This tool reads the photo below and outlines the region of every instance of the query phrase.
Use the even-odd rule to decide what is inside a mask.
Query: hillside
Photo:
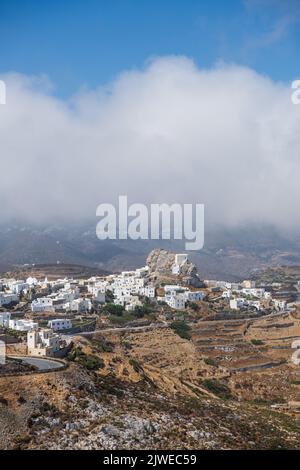
[[[207,356],[197,350],[194,341],[184,340],[168,329],[137,333],[110,333],[105,336],[93,335],[89,338],[76,338],[68,369],[59,372],[35,375],[0,378],[0,425],[3,430],[0,444],[0,448],[67,449],[173,449],[177,448],[192,449],[265,449],[299,448],[300,436],[300,425],[296,415],[276,411],[272,409],[268,400],[263,400],[258,387],[255,401],[253,395],[241,394],[241,390],[251,390],[251,383],[263,382],[266,389],[271,382],[262,375],[273,371],[238,376],[230,374],[228,368],[206,360]],[[275,372],[281,375],[281,381],[291,373],[296,380],[297,370]]]
[[[11,277],[17,279],[26,279],[29,277],[33,277],[39,280],[43,280],[46,276],[49,280],[53,280],[66,277],[74,279],[81,278],[85,278],[89,277],[96,276],[108,275],[109,273],[103,269],[94,267],[70,264],[41,264],[30,266],[25,266],[13,269],[14,270],[5,272],[5,276]]]
[[[88,266],[102,269],[112,272],[136,268],[145,264],[148,253],[154,249],[160,248],[181,253],[184,249],[184,242],[168,240],[111,240],[99,241],[96,236],[94,224],[80,225],[74,226],[46,226],[42,227],[14,225],[0,227],[0,272],[11,270],[26,264],[72,264]],[[231,229],[206,227],[204,248],[199,252],[190,252],[190,259],[197,267],[202,279],[209,278],[232,280],[238,280],[247,277],[252,273],[271,266],[275,267],[281,265],[300,265],[299,250],[300,246],[299,237],[295,236],[288,238],[269,227],[256,228],[252,226],[238,229]]]

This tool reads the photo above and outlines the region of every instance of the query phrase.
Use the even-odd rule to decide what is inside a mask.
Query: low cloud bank
[[[96,207],[101,203],[117,203],[118,195],[127,195],[130,203],[205,203],[207,221],[233,227],[242,223],[273,224],[279,228],[299,228],[298,205],[300,198],[300,106],[292,105],[290,84],[277,83],[246,68],[223,64],[208,70],[199,68],[186,57],[164,57],[153,60],[144,69],[124,72],[113,82],[94,91],[81,91],[66,102],[51,96],[51,87],[47,79],[8,74],[0,77],[6,84],[6,104],[0,106],[0,159],[1,169],[0,198],[1,202],[0,222],[12,219],[38,223],[95,220]]]

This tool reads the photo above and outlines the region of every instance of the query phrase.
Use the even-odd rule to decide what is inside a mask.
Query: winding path
[[[14,359],[21,360],[23,363],[31,365],[35,367],[40,371],[48,371],[54,369],[59,369],[64,368],[64,366],[63,362],[48,358],[39,358],[27,356],[9,356],[9,358]]]
[[[159,323],[154,323],[149,325],[130,327],[131,326],[105,328],[101,329],[96,329],[92,331],[81,332],[62,335],[63,337],[68,338],[76,336],[88,336],[101,333],[107,333],[130,332],[145,331],[163,328],[168,328],[169,324],[165,322],[161,322]]]

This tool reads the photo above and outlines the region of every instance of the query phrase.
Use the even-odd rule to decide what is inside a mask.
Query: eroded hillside
[[[292,389],[297,393],[298,370],[291,366],[250,373],[235,373],[199,349],[194,339],[190,341],[181,338],[168,328],[136,333],[110,333],[105,336],[95,335],[87,338],[75,337],[74,346],[67,369],[58,372],[0,378],[0,425],[3,430],[0,443],[1,448],[100,449],[135,448],[166,449],[183,448],[187,449],[298,448],[300,440],[300,427],[296,412],[273,409],[271,405],[276,402],[266,399],[267,390],[281,385],[280,393],[276,396],[281,403]],[[290,373],[290,383],[286,381]],[[284,389],[284,380],[288,384]]]

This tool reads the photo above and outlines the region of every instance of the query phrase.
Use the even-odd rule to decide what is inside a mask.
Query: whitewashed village
[[[27,356],[38,356],[61,357],[67,354],[74,334],[109,328],[123,328],[144,326],[163,327],[175,321],[197,322],[207,312],[215,318],[244,318],[285,311],[289,307],[290,293],[280,291],[280,283],[258,285],[252,280],[244,280],[240,282],[228,282],[224,280],[201,280],[194,265],[189,260],[187,254],[173,254],[160,250],[154,250],[148,257],[146,266],[133,270],[105,276],[94,276],[89,278],[39,279],[30,276],[26,279],[0,278],[0,327],[3,333],[17,334],[26,347]]]

